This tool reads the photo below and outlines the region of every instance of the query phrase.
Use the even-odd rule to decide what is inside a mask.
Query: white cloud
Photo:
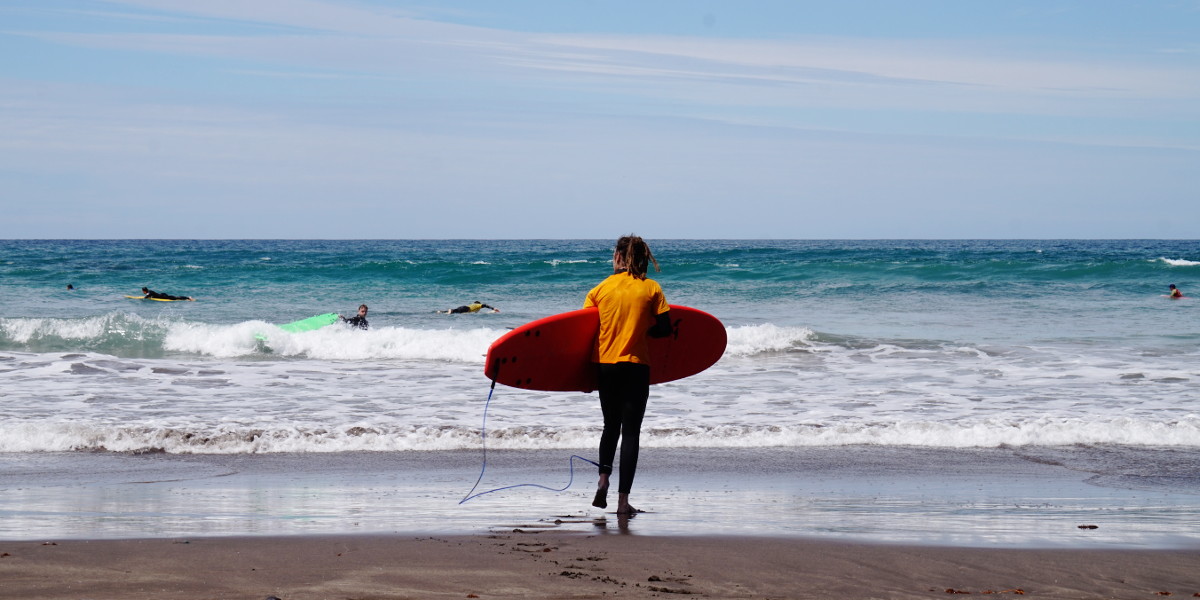
[[[698,68],[692,72],[697,76],[707,73],[722,78],[756,79],[777,83],[847,85],[917,85],[934,84],[964,86],[986,92],[1069,93],[1131,97],[1195,98],[1200,95],[1200,70],[1193,68],[1168,68],[1089,61],[1069,61],[1052,57],[1030,58],[1007,57],[998,49],[968,42],[946,43],[867,40],[851,38],[803,41],[756,41],[674,38],[591,36],[546,36],[538,41],[571,49],[582,69],[592,71],[597,57],[607,57],[605,64],[610,74],[643,74],[646,68],[631,59],[654,65],[665,58],[687,59]],[[547,53],[545,63],[552,68],[568,69],[573,60],[567,54],[553,55]]]
[[[172,237],[238,235],[297,237],[517,237],[606,235],[636,211],[675,228],[661,236],[806,237],[996,235],[977,219],[1055,205],[1059,197],[1118,205],[1136,196],[1164,206],[1195,190],[1196,176],[1184,167],[1195,148],[1200,75],[1189,59],[1095,55],[1087,59],[975,41],[927,41],[815,37],[775,40],[527,33],[456,25],[379,7],[324,2],[128,0],[117,18],[149,10],[137,33],[116,32],[110,21],[89,34],[67,29],[17,33],[66,47],[120,51],[146,54],[160,66],[179,56],[190,57],[177,80],[141,78],[135,68],[80,79],[68,70],[0,81],[0,159],[10,174],[8,189],[89,214],[119,212],[90,208],[96,203],[167,224],[154,234]],[[329,204],[365,210],[370,221],[316,223],[311,231],[288,229],[271,215]],[[483,219],[438,219],[458,206],[504,207]],[[1046,236],[1078,218],[1061,203]],[[219,215],[235,215],[241,230],[220,223]],[[168,23],[157,33],[143,33],[156,18]],[[20,234],[21,221],[11,219],[3,227]],[[110,235],[137,237],[137,230],[122,229]],[[583,209],[596,214],[583,222],[574,215]],[[87,233],[47,229],[68,237]],[[919,215],[937,214],[936,227]]]
[[[630,107],[643,99],[669,99],[686,107],[719,106],[832,107],[859,110],[921,110],[1063,115],[1118,116],[1140,108],[1126,101],[1148,102],[1140,111],[1195,117],[1193,106],[1200,98],[1200,66],[1187,62],[1169,65],[1112,58],[1075,59],[1002,46],[998,42],[885,40],[823,37],[786,40],[752,40],[647,36],[533,34],[440,23],[377,7],[312,1],[242,1],[126,0],[129,6],[216,19],[291,28],[236,35],[216,33],[164,34],[44,32],[24,33],[54,43],[94,48],[195,56],[313,70],[326,77],[337,70],[381,77],[433,76],[485,87],[490,83],[621,95]]]
[[[206,0],[202,2],[187,0],[120,0],[120,4],[139,8],[193,16],[206,19],[310,30],[316,32],[330,32],[361,36],[418,36],[431,38],[438,37],[477,37],[489,35],[489,31],[484,29],[417,19],[413,13],[371,5],[341,2],[337,3],[314,0],[256,0],[249,2],[238,0]]]

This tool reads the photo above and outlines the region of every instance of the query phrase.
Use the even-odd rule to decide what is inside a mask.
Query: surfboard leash
[[[568,483],[563,488],[553,488],[539,484],[531,483],[525,483],[510,485],[475,493],[486,471],[487,465],[486,425],[488,412],[497,380],[493,377],[483,412],[481,431],[482,453],[482,463],[480,475],[472,488],[458,503],[460,505],[478,497],[495,492],[522,487],[532,487],[539,488],[554,492],[564,492],[572,485],[574,476],[574,461],[578,459],[599,467],[598,463],[577,455],[572,455],[569,459],[569,467],[570,473]]]

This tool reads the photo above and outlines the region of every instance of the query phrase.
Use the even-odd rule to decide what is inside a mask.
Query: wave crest
[[[1171,266],[1184,267],[1200,265],[1200,261],[1194,261],[1183,259],[1173,259],[1161,257],[1158,260]]]
[[[768,323],[759,325],[727,327],[728,340],[725,356],[749,356],[764,353],[788,351],[805,347],[816,336],[811,329],[803,327],[783,327]]]
[[[313,331],[290,333],[263,321],[255,320],[232,324],[211,324],[164,319],[149,319],[125,312],[71,319],[47,318],[0,318],[0,349],[27,352],[96,352],[124,358],[158,358],[170,353],[182,353],[219,358],[260,357],[264,356],[334,360],[390,359],[460,362],[479,362],[491,343],[504,332],[493,328],[427,330],[398,327],[381,327],[363,331],[335,325]]]
[[[468,329],[422,329],[384,326],[362,331],[334,325],[313,331],[290,333],[264,321],[254,320],[231,324],[217,324],[172,320],[164,318],[150,319],[127,313],[113,313],[92,317],[69,319],[45,318],[18,318],[0,319],[0,349],[33,352],[99,352],[125,358],[161,357],[169,353],[182,353],[219,358],[276,357],[343,360],[387,359],[440,361],[468,363],[481,361],[491,343],[505,333],[502,329],[483,327]],[[815,337],[813,330],[803,327],[786,327],[769,324],[728,327],[727,356],[744,356],[804,349]]]
[[[653,428],[643,430],[642,445],[649,448],[745,448],[856,446],[870,445],[945,448],[1042,447],[1108,444],[1151,447],[1200,447],[1200,416],[1191,416],[1177,421],[1159,422],[1122,418],[1094,421],[1059,418],[1045,418],[1020,421],[993,419],[974,422],[917,421],[886,423],[815,424]],[[345,425],[341,426],[252,426],[170,427],[58,423],[0,424],[0,452],[104,451],[133,453],[220,454],[317,453],[364,451],[440,451],[482,449],[480,429],[455,425],[425,426]],[[576,449],[593,447],[600,431],[593,427],[539,427],[519,426],[487,430],[488,449]]]

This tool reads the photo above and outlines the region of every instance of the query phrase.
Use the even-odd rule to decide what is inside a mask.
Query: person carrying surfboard
[[[583,308],[598,308],[600,326],[593,358],[599,369],[598,389],[604,424],[599,446],[599,482],[592,506],[606,509],[609,484],[618,443],[621,447],[617,515],[640,512],[627,501],[635,475],[640,447],[640,430],[649,397],[650,373],[648,337],[665,337],[671,333],[669,305],[659,284],[646,276],[650,262],[659,271],[659,266],[646,242],[633,234],[618,239],[612,256],[613,274],[587,293]]]

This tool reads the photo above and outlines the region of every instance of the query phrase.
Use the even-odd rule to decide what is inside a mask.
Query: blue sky
[[[1200,219],[1200,0],[1147,2],[1082,0],[944,1],[545,1],[141,0],[0,0],[0,238],[609,238],[632,231],[651,238],[1193,238]]]

